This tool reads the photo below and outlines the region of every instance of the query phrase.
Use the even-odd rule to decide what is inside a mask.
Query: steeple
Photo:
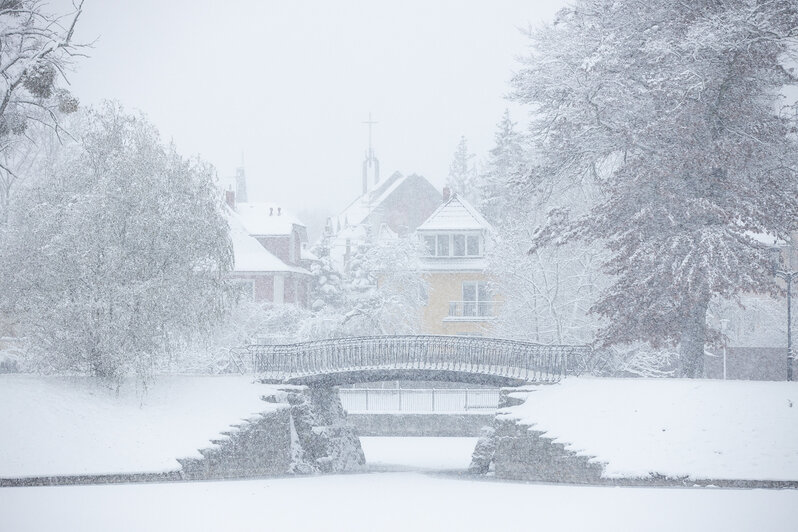
[[[246,180],[245,171],[243,167],[236,168],[235,187],[236,192],[235,196],[237,202],[242,203],[247,203],[247,197]]]
[[[372,144],[372,126],[378,122],[372,120],[371,112],[369,114],[368,121],[362,122],[368,125],[368,148],[362,167],[362,193],[367,194],[369,187],[369,181],[372,181],[375,186],[379,183],[379,161],[375,156]]]

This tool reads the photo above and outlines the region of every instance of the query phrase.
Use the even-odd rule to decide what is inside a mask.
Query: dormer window
[[[426,235],[422,236],[425,247],[427,256],[434,257],[478,257],[482,256],[482,252],[480,242],[482,237],[478,234],[456,233],[449,234]]]
[[[458,257],[462,257],[466,255],[466,235],[462,234],[456,234],[452,236],[453,245],[452,248],[452,255]]]
[[[442,257],[449,256],[450,250],[449,240],[449,235],[437,235],[437,247],[436,256],[440,256]]]
[[[480,256],[480,237],[477,235],[467,235],[467,243],[466,254],[469,256]]]

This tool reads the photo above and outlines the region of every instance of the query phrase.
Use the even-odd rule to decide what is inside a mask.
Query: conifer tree
[[[479,200],[476,179],[476,166],[471,162],[475,155],[470,152],[465,136],[462,136],[455,151],[453,159],[451,163],[447,180],[447,186],[454,192],[463,196],[471,202],[477,204]]]
[[[522,161],[523,148],[521,135],[515,129],[516,124],[510,118],[509,110],[506,109],[494,135],[496,145],[491,149],[483,171],[479,176],[478,188],[480,201],[479,207],[483,215],[494,223],[500,222],[512,201],[509,184],[518,171]]]
[[[701,377],[705,345],[716,333],[707,326],[707,308],[714,297],[733,299],[741,293],[764,293],[778,290],[773,280],[773,251],[754,236],[765,234],[788,241],[798,219],[798,146],[796,142],[796,106],[788,107],[782,96],[784,87],[797,83],[793,69],[798,33],[798,4],[793,0],[703,0],[688,2],[629,0],[578,0],[552,23],[530,33],[531,52],[513,81],[514,99],[534,108],[530,132],[540,167],[526,180],[532,188],[545,181],[561,184],[591,181],[600,187],[600,198],[586,213],[569,204],[549,212],[549,222],[537,233],[536,244],[578,241],[603,243],[611,252],[603,267],[613,280],[592,309],[607,320],[600,337],[604,344],[640,342],[680,345],[682,376]]]

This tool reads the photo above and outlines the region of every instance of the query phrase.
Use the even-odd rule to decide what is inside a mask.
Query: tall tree
[[[533,107],[531,134],[542,164],[526,181],[533,188],[543,181],[566,182],[596,181],[602,197],[587,213],[574,213],[570,204],[550,212],[549,221],[537,234],[536,243],[582,241],[604,243],[612,254],[603,266],[614,280],[592,308],[607,320],[600,337],[605,344],[641,341],[680,345],[682,376],[702,376],[705,343],[716,333],[707,326],[707,309],[712,297],[733,298],[742,292],[774,292],[771,250],[752,236],[765,233],[786,239],[798,220],[798,147],[795,140],[796,107],[786,108],[781,91],[796,82],[795,74],[784,66],[795,61],[795,46],[798,35],[798,4],[793,0],[701,0],[693,2],[629,0],[581,0],[559,13],[555,22],[530,33],[531,52],[513,81],[514,98]]]
[[[141,117],[127,115],[118,105],[108,104],[100,110],[82,113],[80,124],[70,125],[78,141],[67,143],[52,175],[19,195],[24,207],[12,225],[0,234],[0,310],[17,316],[42,368],[85,372],[116,384],[132,373],[145,380],[160,358],[177,341],[209,328],[224,312],[229,291],[226,276],[232,265],[232,253],[221,200],[215,185],[213,168],[201,161],[183,159],[172,146],[163,146],[155,129]]]
[[[447,185],[450,189],[466,198],[471,202],[476,204],[479,200],[476,179],[476,168],[472,161],[475,156],[469,149],[465,136],[461,136],[461,138],[456,149],[451,163],[447,180]]]
[[[518,172],[522,163],[523,153],[522,137],[516,130],[516,123],[511,120],[509,110],[506,109],[494,135],[495,143],[494,147],[490,150],[488,158],[479,177],[477,186],[479,193],[480,202],[479,207],[481,211],[491,222],[496,223],[500,222],[513,200],[510,196],[509,185]]]
[[[0,225],[7,221],[9,204],[13,186],[19,178],[14,159],[29,140],[26,134],[30,123],[41,124],[60,134],[60,114],[75,112],[78,102],[67,90],[59,86],[65,79],[65,73],[84,46],[73,42],[73,35],[77,21],[82,12],[82,1],[74,5],[74,9],[68,14],[59,16],[48,12],[44,3],[39,0],[0,0]]]

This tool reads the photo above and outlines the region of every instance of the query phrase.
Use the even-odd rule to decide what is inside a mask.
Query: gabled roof
[[[464,198],[453,192],[451,197],[434,211],[427,220],[418,227],[417,231],[441,231],[464,230],[482,230],[493,231],[492,225]]]
[[[405,176],[398,172],[394,172],[389,178],[374,189],[368,191],[357,198],[351,203],[338,215],[337,220],[343,228],[346,225],[358,225],[364,222],[373,211],[377,207],[389,197],[393,191],[397,189],[410,176]]]
[[[238,214],[225,206],[225,214],[229,225],[234,254],[234,272],[290,272],[302,274],[310,274],[307,270],[287,264],[263,247],[258,240],[251,236]]]
[[[294,225],[305,226],[298,219],[291,215],[278,205],[273,203],[247,202],[247,203],[236,203],[236,213],[249,235],[290,235]]]

